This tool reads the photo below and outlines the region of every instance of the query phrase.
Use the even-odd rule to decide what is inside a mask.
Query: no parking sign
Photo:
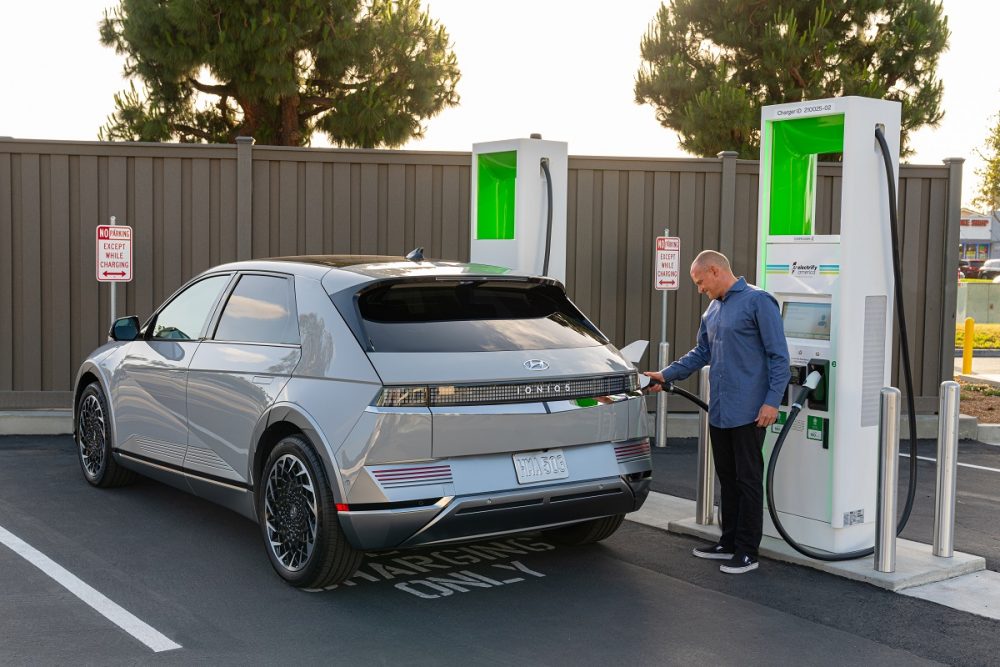
[[[679,237],[656,237],[656,249],[654,287],[659,290],[677,290],[679,286],[680,274],[679,268],[680,242]]]
[[[96,235],[96,270],[98,282],[128,282],[132,280],[132,227],[124,225],[98,225]]]

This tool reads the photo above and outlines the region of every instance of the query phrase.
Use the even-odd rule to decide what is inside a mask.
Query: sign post
[[[111,323],[113,324],[117,315],[117,305],[116,282],[130,282],[132,278],[132,227],[124,225],[116,225],[116,216],[110,216],[110,225],[98,225],[96,233],[96,273],[98,282],[110,282],[110,305]]]
[[[669,363],[669,343],[667,339],[667,323],[668,293],[678,289],[680,278],[679,266],[680,238],[669,236],[669,229],[664,229],[664,236],[656,238],[656,254],[654,264],[654,287],[662,293],[661,335],[659,347],[659,369],[665,368]],[[661,391],[657,395],[655,447],[665,447],[667,438],[666,418],[667,414],[667,392]]]

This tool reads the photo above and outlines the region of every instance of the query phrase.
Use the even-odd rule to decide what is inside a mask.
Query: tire
[[[124,486],[134,481],[137,474],[123,467],[116,462],[112,454],[113,442],[112,431],[110,427],[110,415],[104,393],[99,383],[95,382],[88,385],[81,394],[76,407],[76,425],[74,430],[77,447],[78,460],[85,478],[91,485],[101,488],[108,488]]]
[[[301,435],[291,435],[281,440],[268,456],[257,492],[257,513],[267,554],[273,568],[287,583],[300,588],[323,588],[343,582],[355,572],[364,554],[351,546],[341,528],[335,507],[335,502],[322,464],[309,442]]]
[[[595,519],[548,531],[544,533],[553,540],[566,545],[581,545],[599,542],[611,536],[621,525],[624,519],[625,514],[619,514],[606,517]]]

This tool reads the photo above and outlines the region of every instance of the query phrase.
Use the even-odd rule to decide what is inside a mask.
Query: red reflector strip
[[[648,440],[621,445],[615,447],[616,458],[620,461],[626,459],[635,459],[644,457],[650,455],[650,446]]]
[[[426,484],[439,483],[452,483],[452,471],[450,465],[435,465],[432,466],[398,467],[371,471],[377,482],[385,488],[389,488],[409,486],[417,486]]]
[[[382,484],[387,486],[418,482],[422,483],[427,482],[450,482],[452,478],[450,475],[442,475],[444,476],[424,477],[413,477],[386,479],[379,479],[378,481]]]
[[[649,450],[649,445],[645,443],[640,443],[638,444],[615,447],[616,451],[623,451],[644,450]]]
[[[403,477],[451,475],[450,466],[445,465],[443,466],[434,466],[407,468],[400,468],[377,470],[372,473],[377,479],[393,479]]]
[[[338,512],[345,511],[349,511],[349,507],[347,504],[341,503],[337,503],[336,502],[335,507]]]

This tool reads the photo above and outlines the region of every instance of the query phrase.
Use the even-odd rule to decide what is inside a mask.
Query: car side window
[[[213,306],[230,279],[231,275],[217,275],[201,280],[187,288],[179,294],[165,307],[161,310],[155,320],[151,337],[155,339],[178,340],[193,340],[198,339],[211,313]]]
[[[214,336],[214,340],[266,343],[299,344],[299,332],[291,282],[283,277],[249,274],[242,276],[226,303]]]

